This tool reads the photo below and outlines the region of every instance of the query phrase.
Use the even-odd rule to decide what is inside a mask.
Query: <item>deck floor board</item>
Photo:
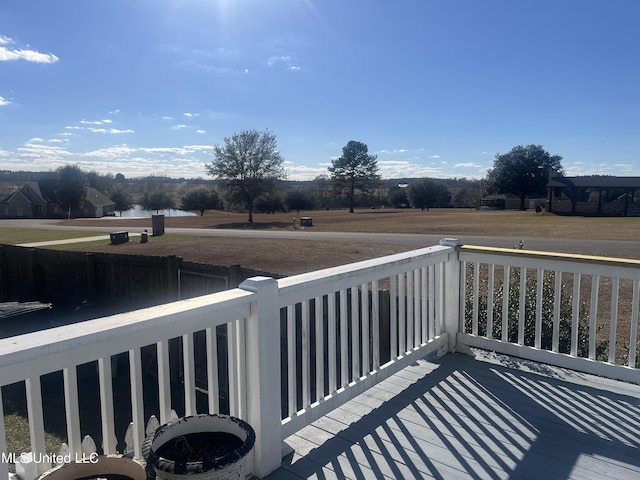
[[[459,354],[421,360],[372,388],[288,438],[285,442],[295,451],[283,459],[283,466],[269,476],[268,480],[349,478],[356,479],[380,478],[495,479],[511,478],[580,479],[640,479],[640,385],[618,382],[481,351],[474,351],[474,356]]]

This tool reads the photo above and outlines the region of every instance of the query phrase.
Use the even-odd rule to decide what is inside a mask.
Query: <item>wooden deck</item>
[[[421,360],[285,440],[295,450],[284,459],[283,466],[266,478],[273,480],[308,478],[348,478],[359,479],[382,478],[423,478],[456,479],[480,478],[583,479],[640,479],[640,386],[617,382],[485,352],[475,352],[476,358],[462,354],[448,355],[440,359]]]

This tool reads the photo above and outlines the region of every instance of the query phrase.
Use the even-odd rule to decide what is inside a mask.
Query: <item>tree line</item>
[[[353,140],[348,142],[342,150],[342,154],[332,160],[327,172],[310,181],[287,181],[284,169],[284,158],[277,148],[277,137],[270,131],[245,130],[224,138],[224,144],[215,146],[211,163],[205,166],[205,173],[213,179],[172,179],[162,176],[151,176],[127,179],[121,174],[101,174],[94,171],[84,172],[77,164],[60,167],[54,172],[56,179],[56,202],[64,209],[74,210],[86,194],[87,188],[92,187],[106,194],[115,204],[116,212],[128,211],[136,203],[146,210],[157,211],[174,208],[198,212],[202,215],[209,210],[247,211],[249,223],[253,221],[254,212],[294,211],[348,207],[351,213],[358,207],[373,207],[418,208],[424,211],[432,207],[477,207],[481,198],[488,193],[506,193],[518,196],[523,210],[527,195],[544,194],[547,181],[552,172],[563,173],[560,156],[548,154],[541,145],[516,146],[509,153],[495,155],[494,165],[483,179],[438,179],[434,178],[381,180],[376,155],[370,154],[365,143]],[[5,180],[13,173],[14,181],[24,172],[0,172]]]

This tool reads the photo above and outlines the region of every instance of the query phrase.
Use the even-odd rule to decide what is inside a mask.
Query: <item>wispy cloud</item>
[[[9,46],[16,43],[12,38],[0,35],[0,61],[8,61],[23,60],[36,63],[56,63],[59,59],[57,56],[51,53],[43,53],[27,48],[13,48]]]
[[[194,113],[184,112],[183,115],[190,118],[197,117],[201,114],[198,113]]]
[[[401,148],[398,148],[394,149],[382,149],[375,153],[382,154],[395,154],[416,153],[423,152],[424,150],[423,148],[415,149]]]
[[[0,107],[9,105],[12,102],[10,102],[4,98],[5,97],[0,96]]]
[[[438,178],[444,176],[440,168],[430,166],[420,165],[412,162],[396,160],[391,161],[378,161],[379,172],[383,178],[424,177]]]
[[[136,150],[127,146],[126,143],[122,145],[116,146],[87,152],[82,155],[84,157],[94,157],[106,159],[125,159],[135,152]]]
[[[87,129],[93,133],[110,134],[128,134],[135,133],[135,131],[130,129],[121,130],[119,129],[112,128],[108,129],[100,128],[93,128],[91,127]]]
[[[454,165],[454,168],[480,168],[483,166],[481,165],[476,163],[470,162],[465,162],[463,163],[458,163]]]
[[[54,160],[62,160],[72,155],[72,153],[58,146],[48,145],[46,143],[42,138],[34,138],[34,139],[27,141],[24,146],[17,149],[19,158],[27,158],[43,160],[49,159]]]
[[[272,56],[274,57],[269,57],[267,60],[267,65],[270,67],[277,65],[277,64],[286,63],[290,62],[291,58],[292,57],[286,56]]]
[[[302,165],[296,165],[288,161],[284,168],[287,175],[288,179],[293,180],[312,180],[320,175],[327,174],[327,170],[326,166],[317,166],[317,167]]]
[[[179,130],[186,128],[187,128],[187,125],[183,124],[179,124],[172,126],[172,129]]]
[[[112,120],[108,119],[93,121],[88,121],[83,119],[83,120],[80,121],[81,124],[96,125],[111,124],[112,122]]]
[[[286,56],[272,56],[267,59],[267,65],[270,67],[284,66],[290,71],[299,71],[303,69],[299,65],[295,65],[292,60],[292,57],[284,55]]]

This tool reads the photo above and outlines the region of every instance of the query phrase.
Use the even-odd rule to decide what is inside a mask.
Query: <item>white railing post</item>
[[[440,245],[454,247],[454,250],[450,253],[447,261],[444,265],[444,286],[442,295],[442,299],[444,306],[444,317],[442,320],[442,331],[447,333],[448,337],[448,353],[455,353],[457,346],[457,334],[460,330],[461,318],[461,313],[460,309],[462,292],[460,278],[461,268],[459,258],[459,247],[462,245],[458,239],[446,238],[439,241]],[[439,352],[443,354],[447,352]]]
[[[247,421],[254,429],[256,436],[254,451],[254,475],[261,478],[280,467],[282,450],[282,430],[280,400],[281,379],[280,358],[280,317],[278,305],[278,285],[275,279],[267,277],[254,277],[243,281],[239,288],[257,293],[257,301],[251,304],[251,314],[246,323]]]

